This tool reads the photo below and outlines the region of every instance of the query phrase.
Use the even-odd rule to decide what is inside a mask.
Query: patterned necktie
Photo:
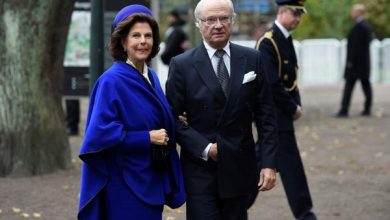
[[[225,55],[225,51],[221,49],[220,49],[216,51],[215,54],[219,60],[218,59],[217,72],[217,77],[220,83],[224,93],[227,98],[228,93],[229,81],[229,76],[228,71],[225,64],[223,58],[224,53]]]

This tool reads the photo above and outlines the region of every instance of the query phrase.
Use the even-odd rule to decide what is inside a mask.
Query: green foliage
[[[389,24],[390,18],[390,0],[365,0],[365,3],[367,7],[367,16],[368,20],[370,20],[375,30],[375,32],[378,38],[381,39],[390,37],[390,28]]]
[[[390,0],[362,0],[358,1],[354,0],[308,0],[305,4],[306,9],[308,10],[308,14],[302,16],[302,20],[300,25],[294,33],[294,35],[297,39],[312,38],[334,38],[341,39],[345,37],[353,24],[353,23],[350,17],[350,11],[353,4],[358,3],[362,3],[366,5],[366,16],[372,25],[376,34],[379,39],[390,37],[390,26],[386,24],[390,19]]]
[[[331,38],[344,39],[353,24],[353,22],[350,17],[351,6],[356,3],[361,3],[365,4],[367,9],[366,16],[372,25],[376,34],[377,38],[382,39],[390,36],[390,25],[387,24],[390,20],[390,0],[306,0],[305,6],[308,11],[308,14],[302,16],[302,20],[300,26],[294,32],[294,37],[297,39],[312,38]],[[161,10],[160,23],[162,32],[166,29],[166,23],[165,18],[169,11],[174,8],[184,8],[193,6],[198,2],[195,0],[165,0],[161,2]],[[238,25],[241,24],[248,24],[241,20],[251,20],[255,21],[257,15],[245,15],[240,12]],[[190,28],[194,28],[192,23],[187,24]],[[246,0],[234,0],[234,2],[244,1]],[[193,31],[190,33],[194,33],[197,31]],[[260,15],[263,17],[266,15]],[[253,25],[253,22],[249,24]]]

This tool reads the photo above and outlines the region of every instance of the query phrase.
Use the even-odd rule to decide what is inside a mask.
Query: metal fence
[[[296,51],[299,63],[299,80],[301,85],[318,85],[335,84],[343,81],[343,77],[346,57],[346,40],[328,39],[308,39],[301,41],[294,41]],[[381,41],[377,40],[372,41],[370,50],[371,56],[371,81],[376,83],[381,82],[390,82],[390,37]],[[158,55],[153,61],[152,65],[158,74],[162,85],[164,85],[167,78],[168,66],[164,65]],[[235,43],[249,47],[254,48],[256,41],[232,41]],[[162,44],[160,52],[164,50],[164,44]]]

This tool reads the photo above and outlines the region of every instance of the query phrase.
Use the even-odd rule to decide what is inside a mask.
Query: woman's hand
[[[168,145],[169,138],[166,130],[164,129],[160,129],[158,130],[152,130],[149,132],[150,136],[150,140],[152,144],[159,145]]]

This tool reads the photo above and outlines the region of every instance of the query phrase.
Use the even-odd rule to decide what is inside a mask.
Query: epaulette
[[[264,38],[272,38],[273,36],[273,30],[271,30],[269,31],[264,34]]]
[[[259,47],[261,43],[265,38],[270,40],[275,50],[277,56],[278,62],[278,74],[280,78],[281,76],[281,71],[282,65],[280,52],[278,47],[274,39],[273,38],[273,30],[269,30],[271,31],[267,31],[257,42],[256,45],[256,49],[259,50]]]
[[[266,32],[257,42],[255,47],[258,51],[261,42],[262,42],[264,38],[271,39],[273,38],[273,30],[270,30]]]

